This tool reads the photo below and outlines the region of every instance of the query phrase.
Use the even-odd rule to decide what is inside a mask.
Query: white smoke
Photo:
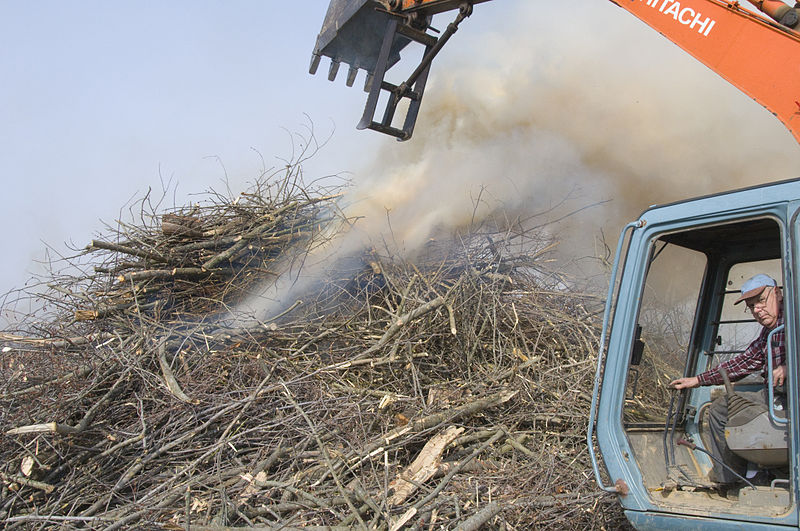
[[[613,200],[606,209],[595,209],[592,218],[583,217],[585,224],[619,226],[652,204],[792,177],[800,161],[800,150],[792,137],[772,115],[634,17],[608,3],[586,0],[544,10],[538,2],[517,3],[502,26],[466,45],[468,24],[453,38],[449,61],[429,85],[415,139],[405,144],[385,147],[357,193],[392,211],[395,231],[407,219],[403,232],[418,240],[432,221],[449,220],[457,226],[472,210],[470,199],[478,187],[486,186],[500,202],[539,209],[579,189],[579,201]]]
[[[522,1],[493,2],[476,6],[473,18],[481,18],[481,8],[491,5],[497,26],[475,31],[467,20],[445,49],[445,58],[434,64],[414,138],[406,143],[388,141],[368,166],[357,173],[356,185],[347,198],[347,215],[361,217],[348,249],[388,233],[399,248],[410,252],[442,228],[457,227],[497,209],[538,213],[564,202],[551,216],[557,219],[570,210],[604,201],[603,205],[588,209],[556,227],[568,253],[592,254],[585,248],[601,230],[614,238],[620,227],[650,205],[792,177],[800,161],[800,150],[791,135],[769,113],[656,32],[609,2],[585,0],[559,4]]]

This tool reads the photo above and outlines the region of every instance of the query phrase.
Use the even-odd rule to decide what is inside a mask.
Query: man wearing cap
[[[767,360],[768,349],[767,339],[770,332],[783,324],[783,307],[782,293],[775,280],[767,275],[759,274],[747,280],[742,286],[741,295],[734,304],[744,301],[757,322],[763,327],[759,335],[743,352],[712,369],[696,376],[679,378],[669,383],[674,389],[696,388],[702,385],[719,385],[724,383],[718,369],[725,369],[731,381],[737,381],[760,369],[766,383],[768,365]],[[713,402],[709,410],[709,425],[711,436],[711,453],[741,475],[745,475],[747,468],[747,461],[729,451],[724,433],[728,415],[727,396],[723,395]],[[772,335],[773,372],[771,376],[774,387],[783,386],[787,372],[785,362],[785,332],[781,330]],[[735,483],[739,478],[729,470],[723,467],[715,460],[710,478],[723,486]],[[767,385],[761,391],[739,393],[754,401],[759,401],[766,404],[768,399]],[[779,401],[786,400],[782,394],[776,394]]]

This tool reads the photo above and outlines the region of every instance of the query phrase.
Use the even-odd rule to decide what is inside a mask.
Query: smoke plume
[[[567,199],[574,207],[609,200],[576,216],[570,224],[582,234],[604,228],[615,232],[649,205],[792,177],[800,159],[800,151],[791,136],[771,114],[653,30],[609,2],[585,1],[545,8],[539,2],[491,3],[497,26],[477,35],[470,34],[469,19],[451,42],[444,64],[434,64],[415,137],[408,143],[386,145],[355,192],[356,206],[371,224],[380,224],[389,212],[393,230],[410,248],[425,240],[435,226],[458,226],[473,216],[474,200],[482,187],[497,202],[478,212],[497,207],[536,212]],[[552,216],[558,217],[571,207],[566,205]],[[481,17],[480,5],[472,17]]]
[[[358,171],[355,186],[346,199],[346,214],[359,217],[355,230],[342,245],[350,251],[374,238],[390,239],[402,251],[411,252],[439,231],[460,227],[498,210],[531,215],[545,211],[552,220],[581,211],[549,229],[558,233],[564,258],[593,255],[592,240],[603,232],[612,246],[621,227],[650,205],[793,177],[800,160],[800,151],[792,137],[772,115],[666,39],[612,3],[595,0],[554,4],[505,0],[476,6],[472,19],[467,20],[434,65],[414,137],[404,144],[388,140],[367,167]]]

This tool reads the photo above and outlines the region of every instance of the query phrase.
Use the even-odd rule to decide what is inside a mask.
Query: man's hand
[[[691,377],[685,377],[674,380],[669,385],[675,389],[679,390],[683,389],[692,388],[696,388],[700,386],[699,379],[695,376]]]
[[[773,386],[780,386],[784,384],[786,379],[786,374],[787,370],[786,365],[781,365],[774,369],[772,374],[773,380]]]

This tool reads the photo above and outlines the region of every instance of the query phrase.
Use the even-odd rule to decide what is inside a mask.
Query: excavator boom
[[[800,143],[800,70],[789,66],[800,63],[800,34],[778,22],[755,14],[741,7],[738,2],[715,0],[621,0],[614,3],[627,10],[664,35],[684,50],[773,113],[789,130]],[[797,27],[797,11],[787,8],[785,21]],[[762,8],[772,8],[783,2],[762,2]],[[776,8],[767,12],[783,19]]]
[[[359,70],[366,70],[365,90],[370,94],[358,129],[371,128],[406,141],[412,135],[432,61],[463,20],[472,15],[473,5],[490,0],[332,0],[312,56],[311,73],[315,73],[323,55],[332,58],[328,78],[334,80],[341,62],[350,65],[347,84],[352,85]],[[800,35],[794,30],[800,25],[797,8],[791,8],[779,0],[751,1],[764,15],[742,8],[737,1],[717,0],[608,0],[645,22],[773,113],[800,143],[800,67]],[[387,82],[386,72],[400,61],[402,50],[413,42],[424,46],[421,62],[405,81],[398,83]],[[430,26],[433,15],[456,10],[456,19],[438,36]],[[387,102],[382,116],[376,117],[379,100],[385,94]],[[405,118],[400,120],[396,115],[402,101],[408,102]]]

